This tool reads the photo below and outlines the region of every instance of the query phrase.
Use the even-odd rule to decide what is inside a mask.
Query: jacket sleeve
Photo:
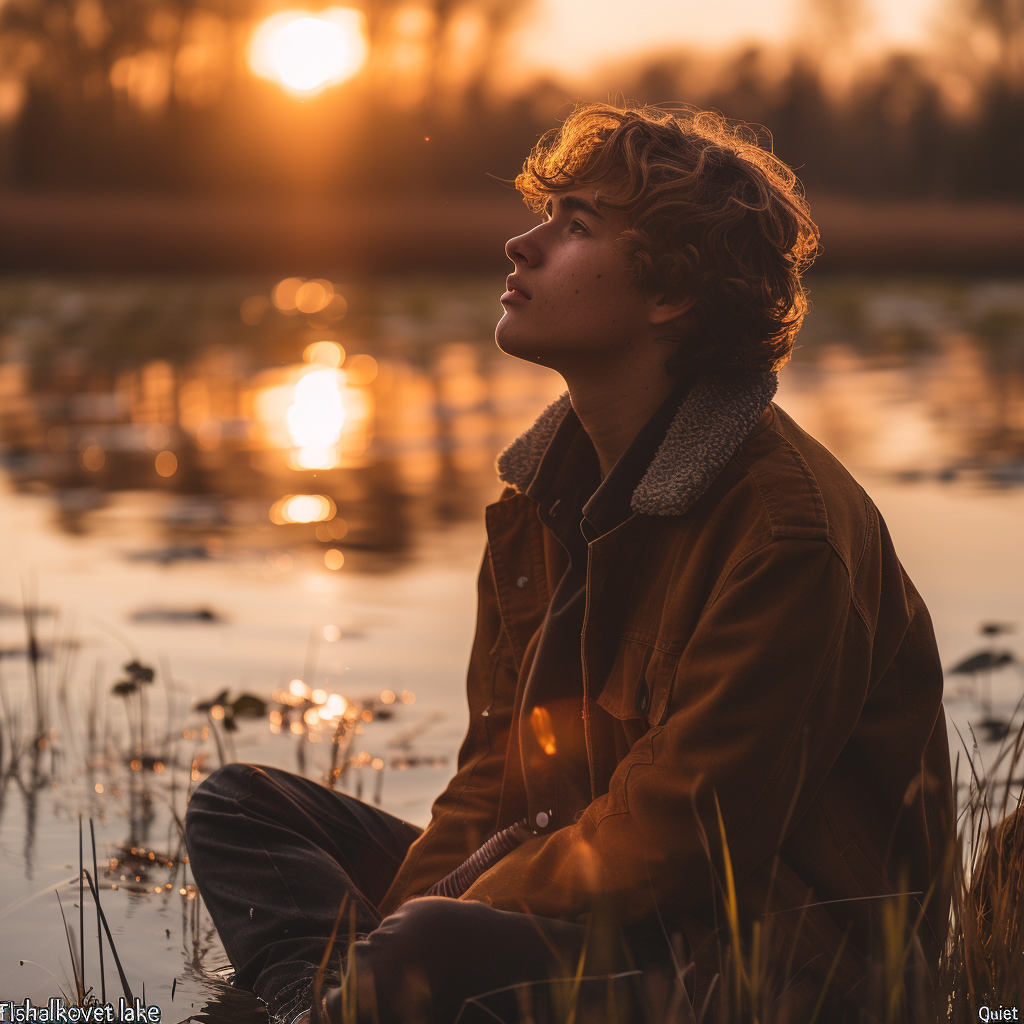
[[[592,802],[577,823],[526,843],[481,876],[463,897],[503,908],[571,921],[590,911],[595,900],[611,908],[625,925],[643,920],[657,907],[686,912],[712,899],[713,883],[706,842],[716,869],[722,865],[715,797],[721,810],[734,869],[741,878],[774,852],[789,821],[799,820],[856,725],[866,697],[870,667],[870,642],[856,610],[848,569],[824,539],[774,539],[743,557],[718,585],[676,664],[664,723],[650,728],[616,767],[607,793]]]
[[[495,831],[516,686],[516,677],[511,650],[503,631],[488,548],[485,552],[478,580],[478,604],[476,628],[467,677],[469,726],[458,756],[457,772],[432,806],[431,822],[421,836],[412,844],[379,909],[386,916],[406,900],[423,892],[467,859]]]

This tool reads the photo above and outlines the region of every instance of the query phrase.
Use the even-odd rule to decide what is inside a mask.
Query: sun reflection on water
[[[345,381],[344,371],[325,368],[308,372],[295,384],[294,401],[287,411],[286,420],[293,445],[297,450],[292,458],[297,469],[329,469],[338,464],[337,443],[340,439],[346,416],[341,390]]]
[[[293,471],[322,470],[356,464],[364,457],[372,437],[374,402],[368,386],[378,377],[378,364],[370,355],[358,354],[348,357],[340,344],[327,338],[306,345],[303,364],[284,367],[261,374],[251,395],[252,407],[264,447],[288,451],[287,464]]]
[[[324,495],[312,494],[295,494],[286,496],[276,501],[270,511],[271,521],[279,525],[300,523],[317,523],[332,519],[337,511],[333,501]]]

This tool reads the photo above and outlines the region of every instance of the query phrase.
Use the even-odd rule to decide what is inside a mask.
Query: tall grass
[[[791,971],[791,953],[774,933],[770,916],[751,922],[742,922],[728,840],[720,817],[721,857],[715,868],[721,924],[714,939],[720,970],[701,991],[694,993],[694,969],[670,935],[673,965],[668,971],[646,968],[639,990],[635,971],[597,977],[583,971],[593,952],[585,946],[577,964],[561,964],[550,981],[508,987],[519,994],[517,1015],[505,1022],[523,1024],[965,1024],[985,1019],[983,1008],[1024,1010],[1024,811],[1021,800],[1024,724],[999,747],[993,766],[986,772],[977,750],[958,759],[954,775],[958,799],[957,836],[944,864],[952,889],[949,936],[936,963],[925,963],[918,934],[925,927],[920,906],[905,896],[885,900],[883,936],[873,960],[866,964],[857,1004],[845,999],[838,983],[846,938],[833,953],[814,986],[800,985]],[[350,961],[341,992],[331,1000],[332,1023],[360,1024],[368,1018],[357,1013],[355,992],[366,990],[365,978],[356,985]],[[494,1010],[488,993],[467,1002],[458,1021],[465,1024],[506,1019]],[[322,997],[322,975],[317,984],[317,1008]],[[964,763],[970,778],[959,786]]]
[[[795,984],[791,953],[769,917],[742,922],[729,843],[720,817],[714,876],[718,885],[719,927],[714,937],[717,972],[695,992],[695,970],[671,935],[666,935],[673,961],[669,971],[646,970],[639,999],[636,970],[596,976],[586,947],[578,963],[564,964],[551,982],[521,986],[519,1019],[537,1024],[867,1024],[965,1024],[979,1020],[984,1007],[1024,1009],[1024,812],[1021,801],[1024,724],[1007,734],[987,771],[975,746],[958,757],[954,775],[958,797],[956,841],[945,862],[952,895],[949,935],[937,963],[924,963],[917,935],[923,924],[918,906],[905,897],[891,897],[882,911],[883,936],[875,961],[865,967],[863,1006],[842,1005],[845,940],[831,952],[815,989]],[[21,716],[11,707],[0,675],[0,776],[32,791],[46,780],[40,762],[46,747],[54,748],[48,710],[53,697],[65,695],[71,641],[56,637],[49,647],[38,639],[38,612],[25,611],[30,715]],[[85,869],[82,836],[78,837],[81,871],[96,907],[98,985],[87,984],[82,892],[77,940],[66,922],[77,999],[105,997],[104,946],[112,955],[123,991],[131,993],[99,902],[99,882],[94,834],[92,872]],[[135,780],[155,759],[152,748],[158,737],[147,726],[142,690],[152,681],[152,670],[135,660],[125,666],[124,693],[129,720],[129,746],[117,759],[132,765]],[[342,991],[331,1005],[347,1024],[356,1024],[358,1003],[368,989],[351,968],[343,973]],[[347,720],[336,729],[327,781],[329,787],[344,779],[355,729]],[[192,901],[190,927],[194,968],[200,968],[199,899]],[[184,875],[183,823],[172,806],[179,846],[169,861]],[[96,740],[96,706],[86,716],[90,753]],[[219,748],[218,723],[210,719],[209,728]],[[30,761],[29,779],[23,781],[18,768]],[[98,675],[92,686],[95,705],[99,695]],[[177,759],[172,752],[166,759],[173,771]],[[325,978],[322,972],[318,980],[318,997]],[[229,751],[219,749],[222,764]]]

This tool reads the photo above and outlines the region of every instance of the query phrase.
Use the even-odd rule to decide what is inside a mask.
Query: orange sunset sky
[[[726,48],[748,41],[782,43],[792,38],[806,18],[805,0],[536,0],[509,45],[523,65],[522,71],[550,69],[571,75],[583,75],[599,64],[635,54],[682,46]],[[919,47],[927,44],[948,0],[864,0],[863,28],[857,39],[857,48],[864,51],[901,47]]]

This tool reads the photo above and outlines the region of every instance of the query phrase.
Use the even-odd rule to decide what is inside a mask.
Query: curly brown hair
[[[818,231],[809,214],[802,187],[792,170],[757,142],[756,134],[745,125],[732,125],[718,113],[679,108],[591,103],[578,106],[562,125],[544,134],[532,150],[515,182],[529,207],[539,213],[552,194],[587,186],[596,187],[598,204],[625,211],[628,228],[617,242],[644,294],[664,294],[669,302],[694,301],[690,311],[670,322],[668,338],[687,344],[666,363],[672,376],[712,369],[752,375],[781,367],[788,359],[808,305],[801,277],[818,252]]]

